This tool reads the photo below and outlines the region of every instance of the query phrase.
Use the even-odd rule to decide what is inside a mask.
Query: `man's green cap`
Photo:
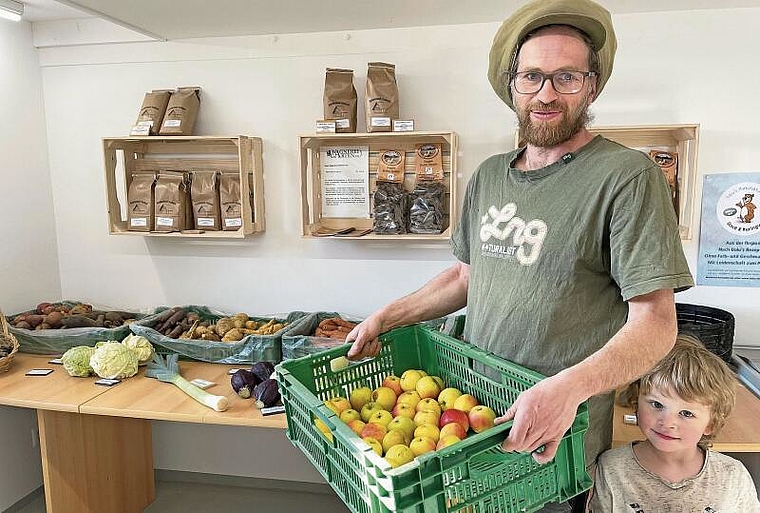
[[[494,38],[489,56],[488,78],[497,95],[513,110],[515,109],[509,88],[509,78],[507,73],[515,59],[519,47],[529,33],[548,25],[568,25],[576,28],[588,35],[599,56],[600,70],[596,85],[597,97],[611,75],[617,43],[610,13],[600,5],[590,0],[534,0],[520,8],[504,21]]]

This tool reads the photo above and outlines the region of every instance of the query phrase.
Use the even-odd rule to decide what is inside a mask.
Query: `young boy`
[[[647,439],[605,452],[599,458],[593,495],[589,506],[592,513],[655,513],[672,511],[702,513],[732,512],[759,513],[760,509],[756,488],[748,471],[739,461],[708,449],[714,437],[724,425],[734,405],[736,380],[727,365],[692,337],[680,335],[672,351],[650,371],[633,384],[628,396],[637,412],[638,424]]]

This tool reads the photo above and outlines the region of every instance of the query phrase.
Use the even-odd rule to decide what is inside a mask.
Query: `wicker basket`
[[[2,331],[0,334],[0,338],[11,341],[13,348],[11,352],[7,356],[0,358],[0,373],[5,372],[9,369],[15,354],[18,352],[19,344],[15,336],[9,332],[7,320],[2,312],[0,310],[0,322],[2,325]]]

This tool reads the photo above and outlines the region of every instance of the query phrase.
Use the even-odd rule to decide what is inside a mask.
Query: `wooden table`
[[[140,512],[155,499],[155,483],[153,473],[151,420],[261,427],[284,429],[288,426],[284,414],[263,417],[250,400],[242,399],[230,388],[228,370],[234,366],[192,362],[180,362],[182,376],[189,380],[200,378],[216,383],[207,392],[228,397],[229,407],[225,412],[217,412],[201,405],[173,385],[144,377],[144,367],[137,375],[111,387],[95,385],[96,378],[71,378],[62,366],[48,363],[50,356],[17,354],[9,371],[0,375],[0,405],[37,409],[47,512],[78,513],[111,511]],[[33,368],[53,368],[54,372],[46,376],[25,376],[26,371]]]
[[[726,424],[715,440],[712,448],[719,452],[760,452],[760,400],[741,384],[737,389],[737,398],[735,407]],[[630,415],[634,413],[632,409],[616,405],[614,413],[612,447],[617,447],[636,440],[641,440],[645,438],[637,425],[624,423],[624,415]]]

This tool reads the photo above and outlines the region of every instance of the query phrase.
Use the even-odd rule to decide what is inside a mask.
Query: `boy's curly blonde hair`
[[[711,446],[714,438],[724,426],[727,419],[733,409],[735,402],[737,380],[725,362],[705,348],[701,342],[689,335],[679,334],[672,350],[651,370],[629,386],[623,394],[633,408],[637,410],[638,396],[647,394],[655,387],[664,390],[670,390],[684,400],[702,403],[710,408],[711,420],[708,426],[711,430],[710,435],[703,435],[698,445],[705,449]]]

